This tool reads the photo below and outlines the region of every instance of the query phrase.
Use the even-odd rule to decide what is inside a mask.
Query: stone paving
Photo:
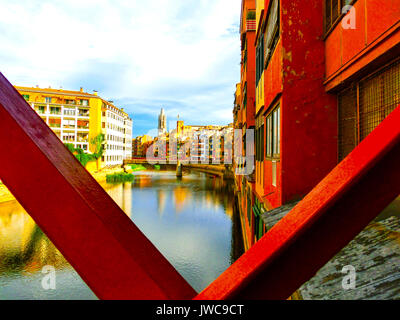
[[[313,278],[301,286],[297,293],[305,300],[375,300],[400,299],[400,212],[391,211],[391,216],[382,218],[382,214],[370,224],[355,238],[323,267],[319,270]],[[292,203],[276,209],[265,214],[263,219],[269,229],[289,212],[296,203]],[[347,272],[342,272],[343,267],[351,265],[355,270],[355,288],[345,289]],[[345,287],[341,286],[344,281]]]

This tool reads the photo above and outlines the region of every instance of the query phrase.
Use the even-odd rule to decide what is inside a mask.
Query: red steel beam
[[[261,239],[207,288],[194,299],[286,299],[304,283],[309,279],[360,232],[391,202],[400,194],[400,105],[344,160],[325,178],[295,207]]]
[[[58,138],[0,72],[0,144],[2,151],[0,157],[0,177],[16,198],[61,252],[97,296],[102,299],[192,299],[196,293],[103,189],[64,146]]]

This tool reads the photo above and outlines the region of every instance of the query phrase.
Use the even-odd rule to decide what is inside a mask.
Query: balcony
[[[63,115],[68,116],[74,116],[76,115],[76,111],[71,109],[64,109]]]
[[[84,137],[78,136],[77,138],[77,142],[82,143],[88,143],[88,137]]]
[[[45,115],[47,111],[45,110],[47,110],[46,106],[40,105],[36,105],[35,104],[34,109],[37,113],[43,115],[44,113]]]
[[[64,124],[63,127],[65,129],[74,129],[77,127],[74,125]]]
[[[48,114],[53,115],[61,115],[61,108],[59,107],[50,107],[50,113]]]
[[[86,117],[88,118],[90,116],[89,109],[80,109],[79,107],[78,112],[78,117]]]

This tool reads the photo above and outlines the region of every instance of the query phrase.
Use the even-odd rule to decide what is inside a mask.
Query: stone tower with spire
[[[161,110],[160,114],[158,118],[158,134],[159,136],[165,134],[167,132],[167,128],[166,124],[167,122],[165,113],[163,108],[161,108]]]

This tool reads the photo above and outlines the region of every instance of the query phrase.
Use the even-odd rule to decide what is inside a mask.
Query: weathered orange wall
[[[272,161],[264,161],[264,191],[268,206],[274,208],[303,196],[311,190],[337,163],[337,101],[336,96],[327,94],[323,83],[325,74],[325,45],[323,37],[323,9],[322,2],[316,1],[311,3],[298,0],[281,0],[281,38],[273,57],[266,71],[268,81],[265,81],[266,116],[272,103],[276,102],[281,91],[281,143],[280,160],[277,164],[277,187],[272,186]]]
[[[337,163],[337,98],[325,92],[323,82],[325,71],[325,44],[323,40],[323,19],[321,19],[323,8],[322,1],[315,1],[311,3],[302,1],[281,0],[282,8],[282,20],[283,74],[283,88],[281,112],[282,129],[281,133],[282,197],[282,203],[303,197],[334,168]]]
[[[265,109],[268,113],[268,109],[273,106],[271,105],[277,97],[282,91],[283,87],[282,77],[283,69],[282,61],[283,57],[282,52],[282,43],[283,42],[279,41],[269,64],[267,68],[264,72],[265,82],[265,92],[264,99]]]
[[[247,32],[246,38],[248,51],[247,54],[247,66],[246,70],[247,88],[247,101],[246,116],[246,120],[247,128],[254,127],[255,123],[255,89],[256,91],[255,84],[255,62],[256,56],[254,43],[255,39],[255,32],[254,31],[250,32]]]
[[[326,38],[326,89],[331,90],[391,49],[396,49],[396,45],[400,43],[400,0],[358,0],[354,5],[356,16],[356,29],[344,29],[340,22],[336,26]],[[397,46],[397,56],[400,51]]]

